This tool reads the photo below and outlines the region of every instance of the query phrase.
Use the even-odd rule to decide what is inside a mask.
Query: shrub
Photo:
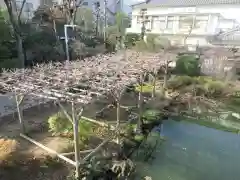
[[[198,59],[194,56],[190,55],[183,55],[179,57],[176,63],[175,72],[175,73],[183,75],[194,76],[198,76],[200,73],[200,68]]]
[[[144,135],[135,135],[134,138],[135,141],[140,142],[144,140]]]
[[[168,83],[168,87],[172,89],[176,89],[184,86],[188,86],[192,84],[196,81],[195,79],[189,76],[173,76],[169,81]]]
[[[214,80],[206,82],[204,86],[205,92],[205,93],[207,96],[216,97],[222,95],[224,93],[224,89],[225,87],[224,83],[223,83],[219,81],[215,81]]]
[[[60,112],[56,114],[50,117],[49,117],[48,121],[49,127],[49,131],[53,133],[53,135],[57,135],[72,136],[73,134],[73,126],[71,122],[65,117],[63,113]],[[89,138],[93,131],[93,124],[85,120],[81,119],[80,121],[79,119],[79,136],[81,141],[83,142]]]
[[[203,94],[209,97],[216,97],[223,94],[226,88],[225,84],[223,82],[216,80],[215,80],[210,77],[201,76],[199,77],[181,76],[175,76],[171,78],[168,83],[168,87],[171,89],[176,89],[188,86],[193,85],[195,86],[196,94],[199,95],[203,95]],[[190,87],[190,90],[189,88],[185,88],[185,90],[189,91],[194,87]]]
[[[143,117],[144,122],[149,123],[147,122],[152,122],[160,119],[162,114],[160,111],[156,110],[146,110],[143,114],[142,119]]]
[[[147,44],[148,50],[152,52],[156,52],[160,50],[161,49],[160,45],[159,47],[157,43],[156,45],[155,39],[160,35],[151,34],[148,34],[147,37],[147,42],[146,40]]]
[[[110,34],[106,40],[106,48],[108,52],[114,52],[116,48],[118,34],[111,34],[111,36]]]
[[[147,41],[148,49],[153,52],[158,52],[163,49],[167,49],[172,46],[171,45],[171,44],[168,38],[164,38],[160,36],[157,34],[148,34],[147,37]]]
[[[125,46],[128,48],[130,48],[136,45],[136,42],[140,40],[140,34],[134,33],[128,33],[127,35],[126,33],[124,44],[125,42]]]
[[[133,132],[137,129],[137,124],[128,124],[126,128],[125,129],[125,130],[126,135],[130,136],[129,135],[131,136]]]

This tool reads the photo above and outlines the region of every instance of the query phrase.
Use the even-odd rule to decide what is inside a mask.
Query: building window
[[[194,23],[194,24],[193,28],[196,29],[201,29],[205,30],[207,28],[208,20],[208,16],[196,16]]]
[[[179,19],[179,29],[186,29],[193,28],[194,18],[194,16],[180,16]]]
[[[147,30],[151,29],[151,21],[149,16],[145,16],[144,19],[145,17],[145,23],[144,21],[146,29],[149,29]]]
[[[234,28],[234,21],[227,19],[219,19],[218,28],[219,29],[223,31],[226,31],[231,29]]]
[[[150,26],[150,23],[149,16],[141,17],[143,16],[137,16],[137,24],[142,24],[144,19],[145,26]]]
[[[165,17],[163,16],[153,16],[152,19],[152,29],[153,29],[160,30],[158,29],[162,30],[166,28]]]
[[[167,19],[167,23],[166,28],[168,29],[172,29],[173,28],[174,20],[174,16],[168,16]]]
[[[164,30],[166,27],[166,17],[162,16],[160,16],[159,19],[159,26],[160,30]]]
[[[152,27],[150,28],[154,29],[158,29],[159,23],[158,17],[159,18],[158,16],[153,16],[152,19],[152,24],[151,22]]]

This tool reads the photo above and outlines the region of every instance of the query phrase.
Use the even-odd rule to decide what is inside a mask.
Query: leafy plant
[[[159,43],[158,45],[155,40],[159,35],[152,34],[148,34],[150,35],[147,35],[147,46],[149,51],[153,52],[157,52],[161,47],[160,45],[159,47]]]
[[[130,135],[130,137],[137,128],[137,124],[128,124],[125,130],[126,135]]]
[[[125,42],[124,40],[125,45],[127,48],[131,48],[136,45],[136,42],[140,40],[140,35],[136,33],[129,33],[125,35]]]
[[[147,122],[145,123],[155,121],[160,119],[162,114],[160,111],[156,110],[146,110],[143,114],[142,119],[143,117],[144,122]]]
[[[200,73],[200,68],[198,59],[195,56],[191,55],[181,55],[176,62],[175,73],[182,75],[194,76],[198,76]]]
[[[213,97],[216,97],[222,95],[224,92],[225,84],[219,81],[210,81],[206,83],[205,83],[204,87],[206,95]]]
[[[168,85],[168,87],[172,89],[176,89],[183,88],[190,90],[193,90],[193,85],[195,86],[195,90],[197,95],[205,95],[209,97],[216,97],[222,95],[226,89],[226,87],[225,83],[222,82],[214,79],[210,77],[202,76],[198,77],[182,76],[174,76],[169,80]],[[192,88],[191,86],[192,84]]]
[[[174,89],[180,88],[184,86],[187,86],[193,84],[196,80],[193,78],[189,76],[174,76],[169,80],[168,85],[168,87]]]
[[[139,142],[143,141],[144,137],[144,135],[138,135],[138,134],[134,136],[134,140],[138,141]]]
[[[53,133],[53,135],[57,135],[72,136],[73,134],[73,126],[71,122],[65,117],[63,113],[60,112],[56,114],[50,117],[49,117],[48,121],[49,127],[49,131]],[[83,142],[87,140],[91,135],[93,131],[93,124],[83,119],[80,119],[79,122],[79,136],[81,141]]]

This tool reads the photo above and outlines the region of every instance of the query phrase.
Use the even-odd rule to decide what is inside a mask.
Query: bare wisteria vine
[[[147,54],[143,54],[127,51],[125,55],[121,53],[115,54],[100,55],[82,60],[65,63],[51,63],[38,65],[33,68],[23,69],[17,69],[13,71],[4,71],[0,77],[0,88],[8,92],[14,92],[23,95],[31,95],[42,98],[46,98],[48,99],[73,102],[87,104],[92,100],[93,95],[97,95],[97,96],[112,92],[118,97],[127,85],[136,83],[140,74],[151,71],[156,68],[161,68],[159,67],[165,63],[161,59],[166,58],[166,55],[159,54],[155,55]]]

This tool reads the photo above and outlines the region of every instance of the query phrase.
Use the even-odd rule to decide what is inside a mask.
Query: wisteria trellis
[[[75,161],[72,160],[48,148],[28,137],[24,133],[24,128],[21,136],[51,153],[55,154],[60,158],[68,162],[76,167],[76,176],[79,176],[79,167],[81,163],[79,156],[78,137],[78,122],[86,105],[90,103],[97,97],[111,94],[115,99],[117,103],[117,113],[116,132],[118,132],[120,122],[119,118],[120,114],[120,98],[127,85],[139,83],[141,84],[143,75],[148,72],[152,72],[164,65],[166,58],[175,58],[175,54],[158,53],[153,55],[127,51],[123,53],[100,55],[82,60],[63,63],[52,63],[41,65],[27,69],[17,69],[13,71],[4,71],[0,77],[0,88],[9,91],[16,93],[16,97],[20,123],[24,127],[20,107],[21,101],[25,95],[31,95],[40,98],[46,98],[57,102],[60,106],[69,120],[73,123],[74,129],[75,151]],[[61,104],[62,101],[72,103],[72,115],[68,114]],[[102,143],[86,157],[88,157],[97,151],[111,139],[109,139]],[[75,107],[75,103],[81,106],[80,112],[76,112]],[[141,97],[139,100],[139,109],[141,109]]]

